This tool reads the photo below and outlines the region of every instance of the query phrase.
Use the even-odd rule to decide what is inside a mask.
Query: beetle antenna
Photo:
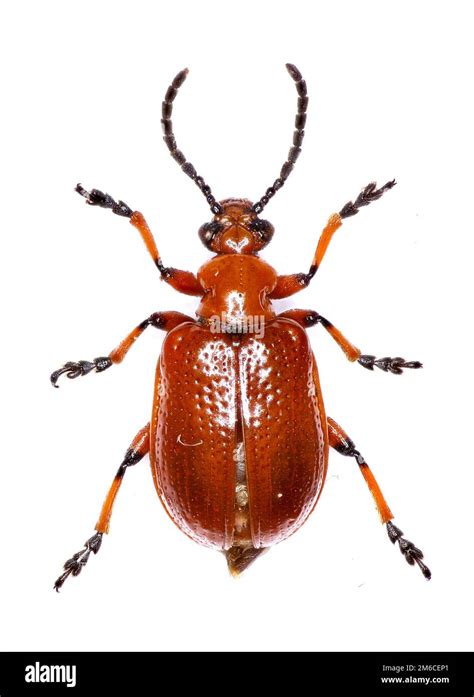
[[[286,67],[291,77],[295,83],[298,95],[297,108],[297,113],[295,119],[295,130],[293,136],[293,143],[289,151],[287,159],[281,169],[280,174],[273,184],[266,191],[259,201],[253,205],[253,209],[257,214],[261,213],[268,202],[283,185],[294,167],[294,165],[301,151],[301,147],[305,132],[304,129],[306,121],[306,112],[308,104],[308,100],[306,83],[301,74],[294,64],[287,63]]]
[[[189,71],[187,68],[178,73],[167,90],[162,106],[162,125],[164,134],[163,138],[172,156],[181,167],[184,173],[188,175],[195,183],[203,193],[213,213],[216,214],[222,212],[222,208],[213,195],[210,186],[207,185],[202,177],[198,175],[193,165],[187,161],[185,155],[178,148],[173,131],[173,127],[171,118],[174,100]]]

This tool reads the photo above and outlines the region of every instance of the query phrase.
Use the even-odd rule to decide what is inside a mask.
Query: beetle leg
[[[191,272],[181,270],[171,267],[166,267],[163,263],[156,247],[154,239],[149,227],[143,215],[139,212],[135,211],[130,218],[130,222],[139,232],[163,279],[176,290],[181,293],[194,296],[202,296],[204,291],[196,276]]]
[[[398,542],[400,550],[408,564],[412,565],[416,563],[427,580],[431,579],[431,573],[428,567],[423,563],[423,552],[411,542],[403,537],[403,532],[392,523],[393,515],[372,472],[361,454],[356,448],[354,443],[343,430],[331,417],[327,418],[328,427],[329,445],[342,455],[354,457],[373,497],[382,522],[386,527],[389,538],[392,543]]]
[[[121,485],[127,468],[136,464],[149,452],[149,422],[137,435],[132,442],[126,453],[123,461],[118,469],[103,505],[100,516],[95,528],[96,533],[84,543],[84,548],[70,558],[64,565],[64,571],[54,584],[54,588],[58,593],[66,580],[70,575],[77,576],[88,561],[91,553],[97,554],[101,546],[103,534],[109,532],[110,520],[112,513],[114,502]]]
[[[385,372],[390,372],[393,374],[402,374],[404,369],[418,369],[423,367],[422,363],[418,361],[407,361],[403,358],[399,357],[392,358],[388,357],[378,359],[374,356],[364,354],[355,346],[328,320],[314,311],[310,310],[292,309],[279,314],[278,316],[292,319],[305,328],[320,324],[325,328],[345,354],[348,360],[352,362],[356,361],[364,367],[372,371],[375,366]]]
[[[130,222],[139,232],[150,255],[164,280],[179,292],[190,295],[202,296],[204,292],[196,277],[193,273],[165,266],[161,259],[152,233],[143,215],[138,211],[134,211],[121,200],[117,202],[108,194],[96,189],[88,191],[80,184],[76,184],[75,191],[86,199],[87,204],[110,209],[115,214],[129,218]]]
[[[153,313],[130,332],[120,344],[106,357],[95,358],[92,362],[88,361],[68,362],[60,369],[51,374],[50,379],[54,387],[58,387],[57,382],[59,378],[62,374],[66,374],[68,378],[72,379],[86,375],[95,369],[96,372],[102,372],[114,364],[121,363],[136,340],[137,340],[149,325],[168,332],[184,322],[194,321],[192,318],[182,313],[171,311]]]
[[[308,328],[320,324],[329,332],[332,337],[344,352],[349,361],[353,362],[359,359],[361,355],[361,351],[345,338],[341,332],[336,328],[326,319],[316,312],[311,310],[295,309],[291,309],[280,314],[277,316],[294,320],[304,328]]]
[[[385,191],[389,190],[395,186],[395,179],[388,182],[377,190],[376,183],[372,182],[363,189],[355,201],[346,204],[339,213],[332,214],[329,218],[327,223],[320,236],[312,262],[307,273],[300,273],[278,276],[277,282],[275,287],[268,297],[274,299],[279,299],[288,297],[307,287],[316,273],[326,252],[333,235],[342,224],[343,219],[354,215],[358,213],[359,208],[365,206],[381,197]]]

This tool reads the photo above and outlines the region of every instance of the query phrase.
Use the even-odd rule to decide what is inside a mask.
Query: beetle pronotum
[[[54,387],[62,373],[73,379],[121,363],[138,337],[151,325],[166,332],[157,367],[151,420],[135,436],[112,482],[93,535],[79,552],[67,561],[55,587],[58,591],[69,576],[79,574],[92,553],[98,553],[104,533],[108,533],[113,504],[127,469],[149,454],[154,482],[161,501],[173,521],[192,539],[224,553],[231,573],[237,576],[264,551],[292,534],[304,523],[320,496],[326,476],[329,446],[345,456],[353,456],[368,486],[391,541],[397,544],[409,565],[417,564],[427,580],[431,575],[420,550],[392,523],[393,515],[366,461],[342,428],[325,414],[316,363],[305,328],[322,324],[349,359],[373,371],[374,367],[395,374],[422,367],[420,362],[362,354],[333,324],[313,310],[294,309],[276,315],[271,300],[286,298],[308,286],[317,271],[332,237],[343,221],[391,189],[396,181],[390,181],[380,188],[371,182],[356,198],[330,217],[321,235],[308,272],[280,275],[258,255],[271,240],[275,228],[259,215],[288,178],[301,151],[308,101],[306,84],[296,66],[287,63],[288,72],[295,83],[298,96],[293,143],[279,176],[255,204],[246,199],[230,198],[217,202],[210,188],[177,146],[171,118],[174,100],[189,71],[181,70],[168,88],[162,106],[163,138],[173,158],[202,191],[214,217],[198,229],[201,241],[214,255],[196,274],[165,266],[143,214],[95,189],[88,191],[78,184],[75,190],[92,206],[100,206],[126,218],[138,230],[163,280],[179,292],[201,298],[195,319],[174,311],[158,311],[143,321],[107,356],[88,361],[69,362],[50,376]]]

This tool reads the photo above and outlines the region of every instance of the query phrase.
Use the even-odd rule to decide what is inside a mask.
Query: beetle
[[[354,458],[368,486],[391,543],[397,543],[408,564],[417,564],[426,579],[432,577],[420,549],[403,536],[368,464],[345,431],[325,413],[317,367],[306,329],[321,324],[350,360],[373,372],[374,367],[393,374],[422,367],[421,362],[361,353],[331,322],[314,310],[294,309],[276,315],[271,301],[291,296],[311,284],[334,234],[344,221],[394,187],[394,180],[379,188],[372,182],[330,218],[322,232],[308,272],[280,275],[258,255],[273,237],[274,227],[260,216],[268,202],[284,186],[302,149],[308,102],[307,86],[299,70],[292,64],[285,65],[297,89],[297,109],[292,145],[277,179],[257,202],[233,197],[217,201],[210,188],[177,146],[171,117],[175,98],[189,71],[181,70],[168,88],[162,106],[163,138],[174,160],[203,193],[214,217],[199,228],[199,238],[213,255],[195,274],[164,265],[144,215],[97,189],[87,190],[79,183],[75,189],[90,206],[100,206],[128,219],[138,231],[163,280],[179,292],[201,298],[195,318],[173,311],[157,311],[140,323],[108,356],[67,363],[50,376],[54,387],[63,373],[71,379],[107,369],[122,362],[132,345],[149,326],[166,332],[157,366],[151,419],[135,436],[112,482],[93,534],[66,564],[54,587],[58,592],[69,575],[78,576],[92,554],[96,554],[109,528],[113,505],[127,469],[149,454],[154,485],[168,515],[185,534],[199,543],[224,553],[232,575],[242,573],[262,552],[293,534],[306,520],[317,503],[326,477],[329,446],[343,455]]]

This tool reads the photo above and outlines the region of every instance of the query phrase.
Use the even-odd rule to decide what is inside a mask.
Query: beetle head
[[[258,252],[268,244],[272,238],[275,229],[268,221],[261,219],[255,211],[251,202],[246,199],[235,199],[231,198],[220,202],[221,211],[215,214],[212,222],[203,224],[199,230],[200,239],[208,249],[218,254],[252,254]]]

